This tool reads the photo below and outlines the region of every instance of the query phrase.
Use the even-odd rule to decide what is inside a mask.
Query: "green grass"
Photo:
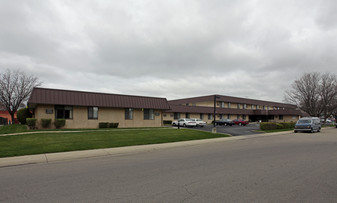
[[[0,134],[7,134],[16,133],[26,132],[30,131],[28,130],[26,125],[14,124],[12,125],[10,125],[0,126]]]
[[[30,134],[6,136],[0,137],[0,157],[5,157],[25,155],[48,153],[59,152],[105,148],[152,144],[174,142],[192,140],[213,138],[226,137],[230,135],[214,134],[208,132],[198,131],[187,129],[179,129],[154,128],[152,129],[118,129],[107,131],[98,131],[78,132],[50,133]]]

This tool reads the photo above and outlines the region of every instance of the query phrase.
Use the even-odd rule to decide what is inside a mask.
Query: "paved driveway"
[[[230,126],[216,126],[218,134],[219,133],[229,134],[233,136],[247,135],[256,134],[260,134],[263,132],[257,132],[255,131],[259,130],[259,124],[250,124],[246,126],[240,126],[236,125]],[[197,127],[192,129],[196,129],[211,132],[213,127],[212,125],[208,125],[204,127]]]

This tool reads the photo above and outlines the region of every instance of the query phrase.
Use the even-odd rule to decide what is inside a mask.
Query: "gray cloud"
[[[104,1],[40,1],[29,2],[14,0],[12,1],[0,1],[0,71],[10,68],[20,68],[35,74],[43,81],[46,87],[108,92],[166,97],[170,99],[213,94],[220,94],[269,100],[282,101],[284,90],[290,86],[291,82],[305,72],[316,71],[337,73],[335,68],[337,49],[336,2],[331,0],[327,1],[301,0],[295,1],[274,0],[230,1],[178,1],[157,1],[153,0],[108,2]]]

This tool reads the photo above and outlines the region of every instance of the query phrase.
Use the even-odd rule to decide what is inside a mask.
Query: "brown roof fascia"
[[[129,95],[114,94],[104,93],[90,92],[69,90],[65,90],[44,88],[34,88],[34,89],[29,99],[28,104],[41,104],[62,105],[85,106],[111,107],[120,108],[140,108],[159,109],[166,110],[171,108],[165,98],[150,97]]]
[[[284,109],[276,110],[261,110],[241,109],[220,108],[216,108],[216,114],[236,114],[243,115],[241,114],[250,115],[302,115],[301,111],[294,109],[288,109],[282,110]],[[214,108],[212,107],[191,106],[176,105],[171,105],[171,109],[164,112],[169,113],[209,113],[213,114],[214,112]]]
[[[216,95],[218,97],[217,100],[218,101],[230,102],[235,103],[245,104],[264,105],[272,105],[281,107],[292,108],[296,108],[296,105],[284,103],[275,102],[259,100],[243,98],[228,96],[220,95]],[[214,97],[215,95],[207,95],[209,96],[204,96],[188,98],[173,100],[168,100],[169,104],[179,105],[187,103],[203,102],[208,101],[214,101]]]

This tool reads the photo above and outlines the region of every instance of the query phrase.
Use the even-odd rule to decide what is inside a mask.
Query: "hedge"
[[[295,124],[294,122],[284,122],[280,123],[268,122],[263,122],[261,123],[260,124],[260,129],[263,130],[267,130],[284,129],[290,129],[294,128]]]
[[[36,123],[37,119],[33,118],[27,118],[26,120],[27,126],[31,129],[36,129]]]
[[[51,119],[41,119],[41,124],[43,128],[48,128],[49,127],[51,123]]]
[[[118,128],[119,123],[112,123],[104,122],[100,122],[99,124],[99,128]]]
[[[66,120],[64,119],[56,119],[54,123],[54,124],[56,128],[60,128],[64,126],[65,126]]]

